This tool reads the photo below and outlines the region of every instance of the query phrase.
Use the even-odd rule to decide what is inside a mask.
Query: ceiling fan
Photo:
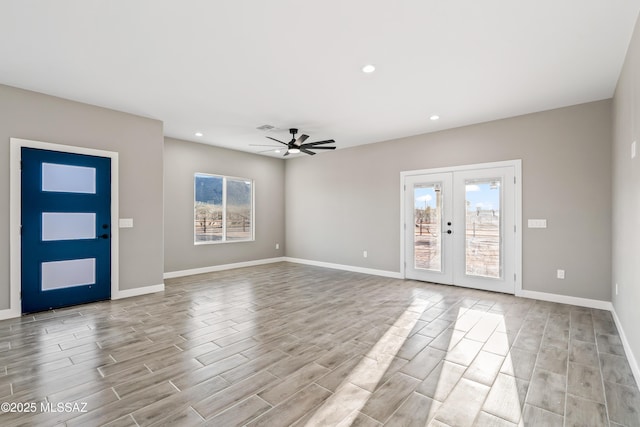
[[[296,140],[296,134],[298,133],[298,129],[292,127],[289,131],[293,138],[287,143],[272,137],[267,136],[267,138],[277,142],[288,147],[284,155],[295,154],[302,152],[311,155],[317,154],[310,150],[333,150],[337,148],[334,146],[323,146],[326,144],[335,143],[335,140],[332,139],[315,142],[305,143],[309,136],[305,134],[300,135]],[[276,148],[280,146],[272,146]]]

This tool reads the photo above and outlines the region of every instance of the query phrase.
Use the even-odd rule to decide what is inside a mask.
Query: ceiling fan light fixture
[[[296,148],[289,148],[288,151],[289,154],[296,154],[300,153],[300,149]]]

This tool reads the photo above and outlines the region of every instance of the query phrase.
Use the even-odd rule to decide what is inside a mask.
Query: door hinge
[[[514,234],[516,231],[516,225],[514,225]]]
[[[24,169],[23,168],[23,163],[21,159],[20,164],[20,170]]]
[[[515,176],[513,180],[514,184],[516,184],[516,178]]]
[[[20,235],[22,236],[23,227],[21,224],[20,229]]]
[[[514,283],[517,279],[515,278],[517,277],[515,272],[514,275]]]
[[[406,191],[406,183],[404,186],[404,191]]]
[[[404,230],[406,230],[406,223],[402,224],[404,225]]]

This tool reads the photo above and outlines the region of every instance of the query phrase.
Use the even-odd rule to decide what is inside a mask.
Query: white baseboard
[[[136,288],[128,290],[121,290],[116,293],[111,295],[111,300],[116,300],[131,297],[153,293],[164,291],[164,284],[158,284],[160,285],[155,285]],[[0,311],[0,320],[22,317],[21,309],[5,309]]]
[[[634,354],[626,337],[624,330],[615,310],[612,306],[611,312],[616,326],[619,332],[620,337],[625,351],[626,356],[633,373],[637,385],[640,386],[640,368]]]
[[[0,310],[0,320],[4,320],[14,318],[20,317],[21,315],[21,311],[19,308],[18,310],[14,309],[2,309],[4,310]]]
[[[613,307],[611,301],[606,301],[575,297],[549,293],[524,290],[522,290],[516,293],[516,297],[521,297],[545,301],[580,306],[590,308],[612,311]]]
[[[227,264],[206,267],[170,272],[165,272],[163,276],[165,280],[180,277],[213,272],[233,269],[254,266],[286,261],[285,257],[278,257],[276,258],[272,258],[249,261]]]
[[[163,292],[165,288],[164,284],[157,284],[159,285],[154,285],[125,290],[119,290],[116,295],[112,294],[111,299],[116,300],[126,298],[159,292]]]
[[[321,267],[342,270],[347,271],[367,274],[391,278],[401,279],[403,278],[400,272],[387,271],[354,266],[330,263],[289,257],[285,257],[283,260],[287,262],[302,264]]]

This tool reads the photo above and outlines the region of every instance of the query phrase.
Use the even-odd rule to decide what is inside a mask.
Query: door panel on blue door
[[[22,312],[27,313],[106,299],[110,299],[111,281],[111,160],[107,158],[29,148],[22,148],[22,254]]]

